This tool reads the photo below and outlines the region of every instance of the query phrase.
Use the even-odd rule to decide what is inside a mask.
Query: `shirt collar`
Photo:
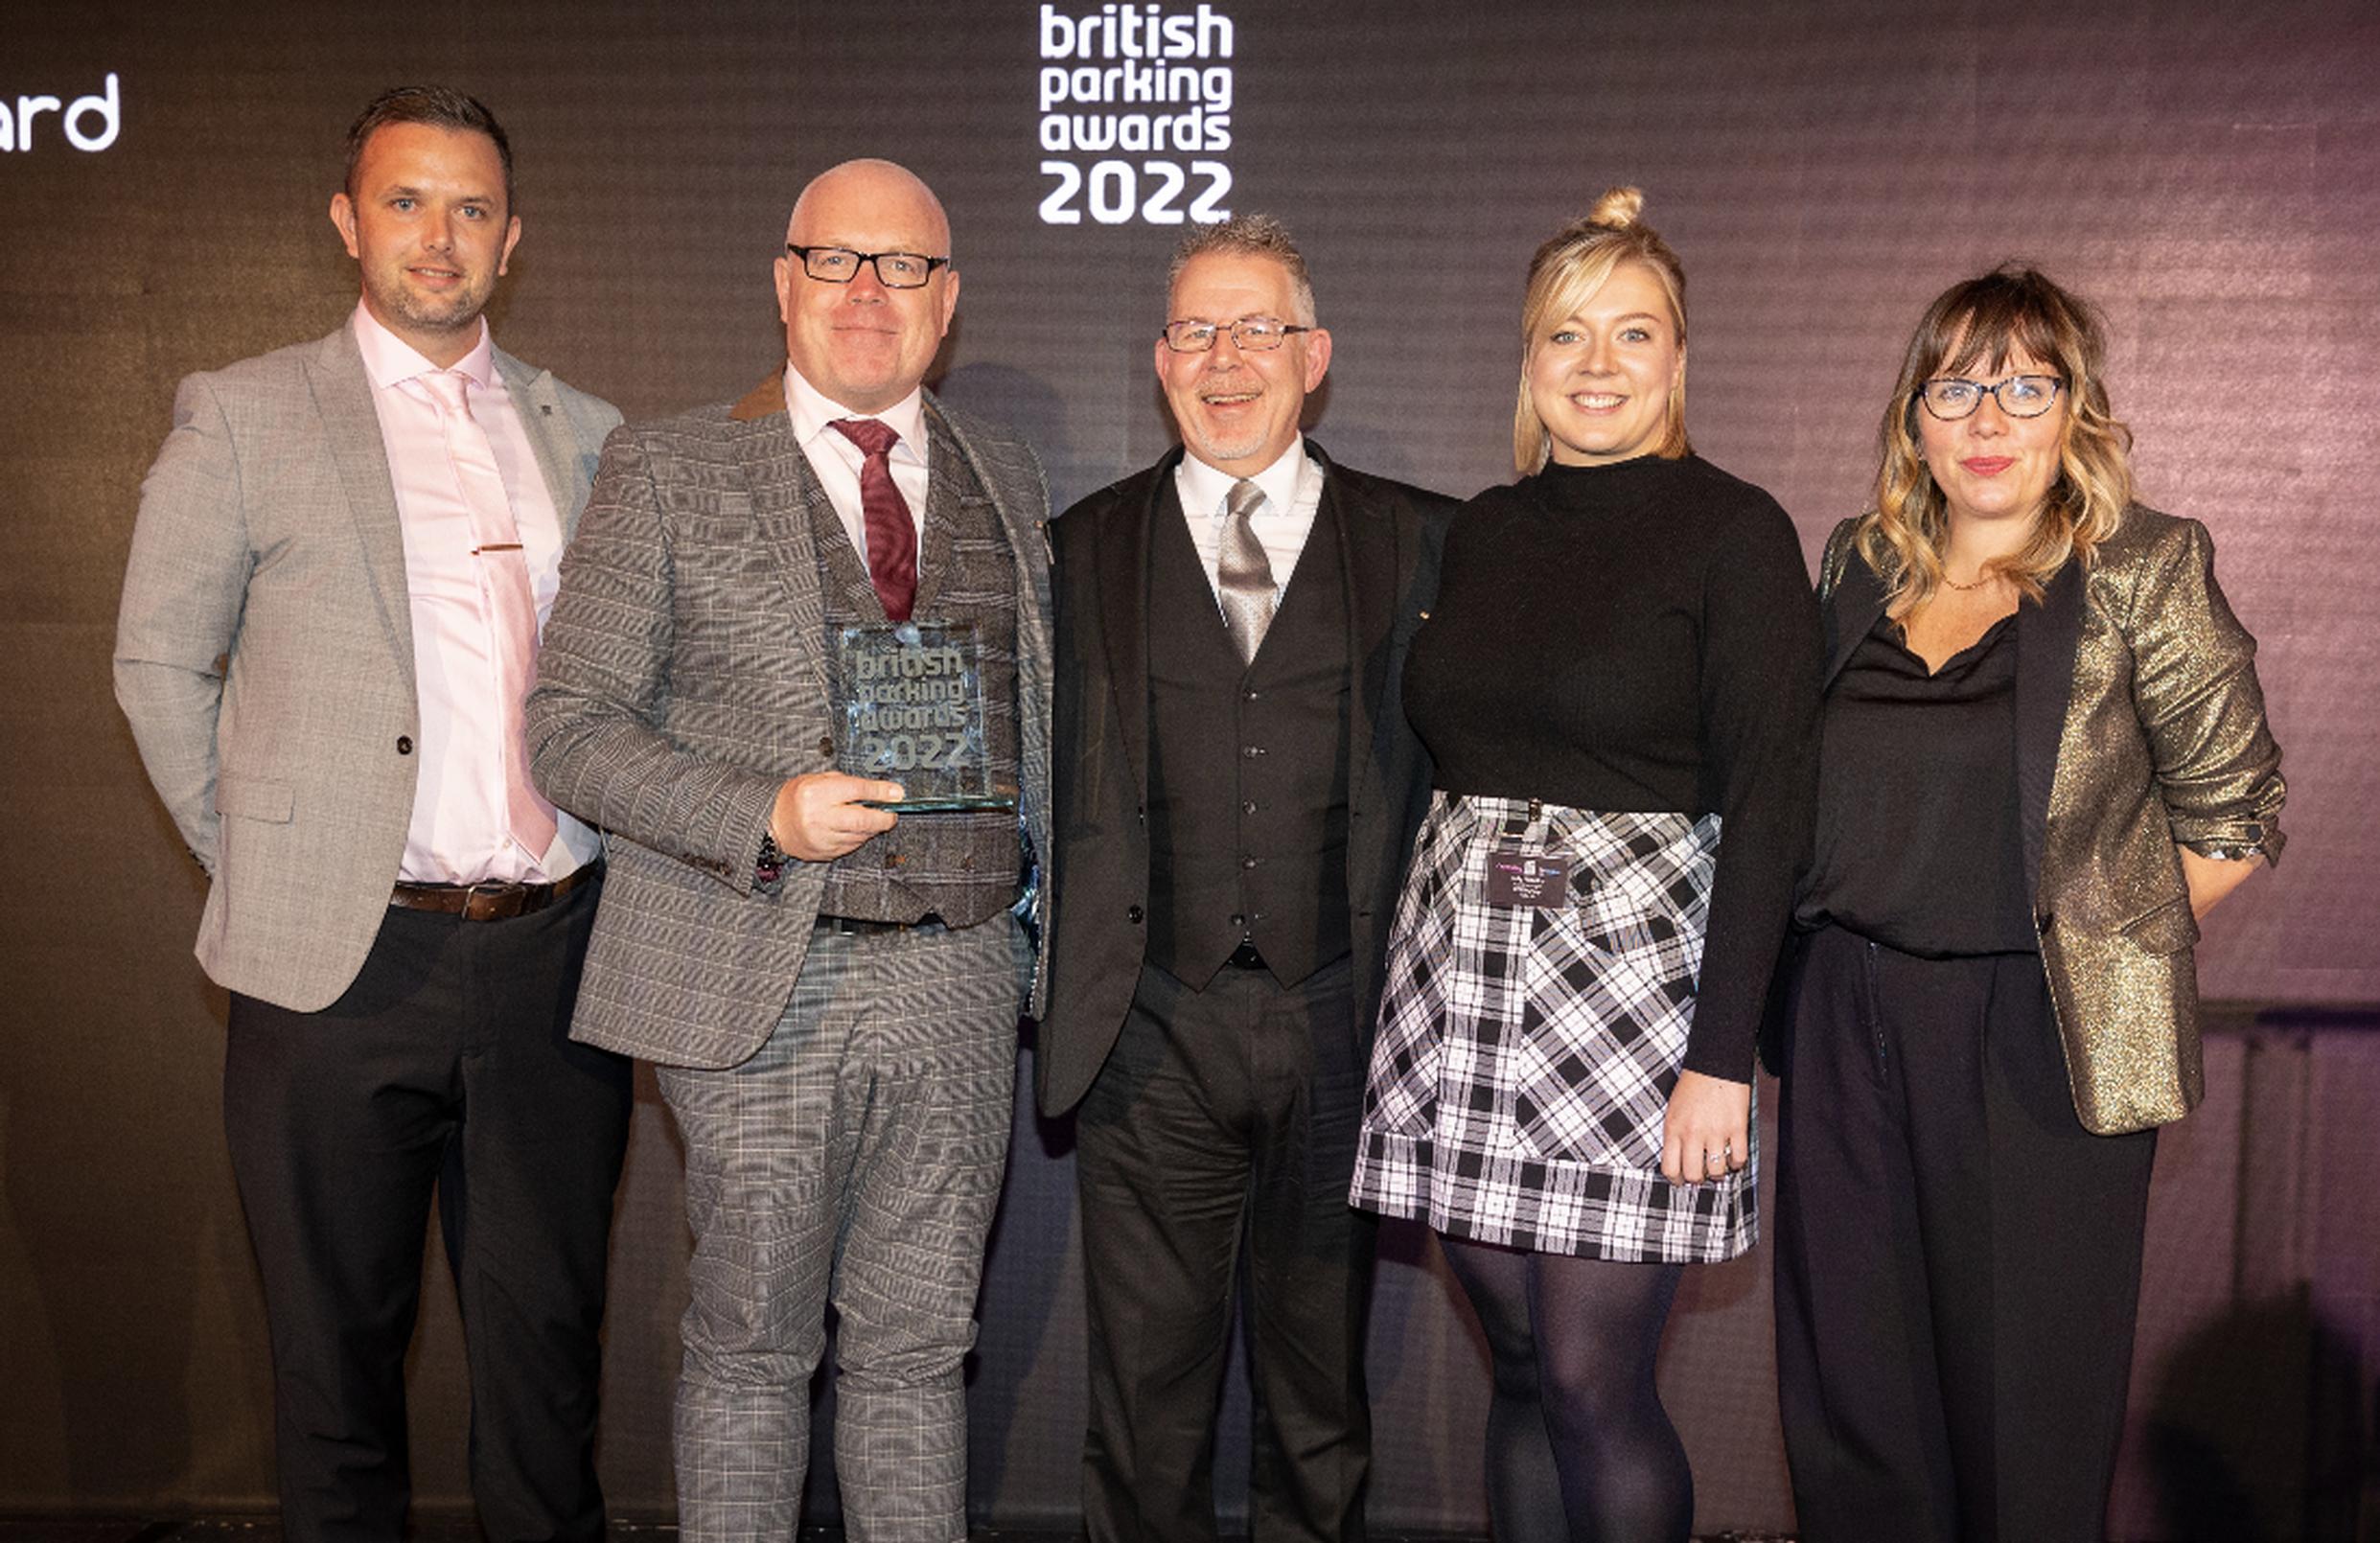
[[[1229,492],[1240,477],[1205,463],[1193,452],[1186,449],[1180,468],[1177,487],[1187,511],[1210,518],[1221,517]],[[1264,494],[1272,510],[1285,515],[1294,508],[1299,480],[1306,461],[1302,434],[1276,461],[1251,478]]]
[[[879,413],[858,413],[836,403],[816,388],[789,362],[785,369],[786,396],[791,425],[797,443],[806,447],[835,420],[853,418],[875,418],[893,429],[900,441],[891,450],[892,457],[926,464],[922,386],[915,387],[896,403]]]
[[[381,390],[442,369],[382,325],[360,299],[352,318],[356,339],[368,378]],[[469,377],[474,386],[487,391],[495,380],[492,334],[483,315],[474,348],[448,369]]]

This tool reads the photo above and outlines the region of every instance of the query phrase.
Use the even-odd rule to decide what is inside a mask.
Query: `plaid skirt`
[[[1674,1186],[1659,1173],[1664,1109],[1686,1054],[1721,821],[1674,813],[1596,813],[1508,799],[1435,794],[1421,831],[1392,933],[1379,1030],[1373,1052],[1351,1203],[1384,1215],[1423,1220],[1446,1235],[1519,1249],[1630,1261],[1695,1262],[1733,1258],[1757,1241],[1756,1151],[1726,1180]],[[1505,844],[1570,862],[1567,905],[1492,906],[1485,898],[1490,854]]]

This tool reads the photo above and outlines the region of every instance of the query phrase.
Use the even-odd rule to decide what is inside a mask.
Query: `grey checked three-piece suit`
[[[807,1452],[807,1382],[822,1347],[821,1306],[839,1310],[837,1474],[852,1536],[953,1537],[964,1534],[963,1354],[973,1342],[972,1304],[1011,1119],[1016,1019],[1040,994],[1013,917],[958,930],[847,936],[818,927],[826,866],[793,862],[775,884],[760,884],[755,862],[781,784],[835,766],[838,737],[819,540],[836,524],[792,427],[778,376],[743,400],[614,433],[562,581],[528,712],[534,772],[549,797],[610,833],[611,872],[579,1000],[575,1037],[660,1063],[662,1087],[687,1141],[689,1216],[697,1235],[676,1430],[681,1523],[691,1537],[791,1536]],[[971,480],[989,499],[1013,561],[1020,815],[1033,852],[1049,853],[1051,651],[1043,473],[1024,442],[928,399],[929,533]]]

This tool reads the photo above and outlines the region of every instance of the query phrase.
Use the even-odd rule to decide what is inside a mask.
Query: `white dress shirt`
[[[473,516],[450,458],[437,404],[417,378],[439,368],[383,327],[360,302],[352,320],[382,434],[403,536],[420,719],[416,739],[417,791],[399,877],[416,883],[542,882],[562,879],[601,850],[594,831],[559,810],[555,841],[544,854],[526,853],[510,839],[501,752],[506,713],[498,693],[497,652],[480,587]],[[564,530],[520,415],[495,364],[491,335],[483,318],[477,344],[452,370],[468,377],[471,413],[485,430],[519,529],[542,631],[556,591]]]
[[[867,565],[868,554],[860,478],[866,453],[843,433],[829,426],[837,419],[876,418],[900,436],[888,454],[890,474],[908,506],[916,534],[918,578],[922,580],[923,528],[927,505],[929,469],[921,387],[916,388],[883,413],[860,413],[843,406],[820,392],[789,363],[785,371],[786,395],[793,434],[828,497],[864,567]]]
[[[1325,483],[1321,465],[1306,454],[1302,436],[1277,461],[1251,478],[1266,496],[1250,518],[1253,530],[1265,551],[1274,580],[1277,604],[1288,584],[1312,527]],[[1204,462],[1187,449],[1176,471],[1176,490],[1203,566],[1220,607],[1219,550],[1229,494],[1239,478]]]

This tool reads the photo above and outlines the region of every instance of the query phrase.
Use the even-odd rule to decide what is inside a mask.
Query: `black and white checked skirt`
[[[1674,1186],[1659,1173],[1664,1108],[1686,1054],[1721,821],[1674,813],[1595,813],[1508,799],[1434,793],[1396,916],[1351,1202],[1384,1215],[1421,1219],[1447,1235],[1532,1251],[1635,1261],[1690,1262],[1730,1259],[1757,1241],[1756,1154],[1724,1181]],[[1483,897],[1490,852],[1509,841],[1571,861],[1569,903],[1551,907],[1490,907]]]

